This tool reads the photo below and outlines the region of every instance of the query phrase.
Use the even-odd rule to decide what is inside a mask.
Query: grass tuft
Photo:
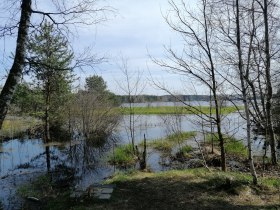
[[[126,145],[122,145],[116,148],[115,149],[114,154],[109,157],[109,163],[114,164],[120,166],[129,166],[135,164],[136,160],[135,156],[133,153],[133,149],[132,144],[128,144]]]
[[[150,142],[148,142],[148,146],[159,151],[164,152],[170,153],[171,152],[173,147],[179,144],[181,144],[188,140],[196,135],[196,132],[192,131],[190,132],[182,132],[169,135],[167,137],[159,139],[154,140]],[[143,142],[139,144],[143,146]]]
[[[226,153],[230,155],[234,155],[242,157],[247,157],[248,151],[247,149],[241,141],[227,135],[223,135],[223,136],[225,143],[225,149]],[[214,144],[217,148],[219,145],[219,141],[217,133],[213,133],[215,134],[209,134],[206,136],[206,142],[210,144],[211,144],[211,136],[213,135],[213,138]]]

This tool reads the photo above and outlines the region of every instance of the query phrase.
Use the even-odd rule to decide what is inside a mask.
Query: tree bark
[[[243,60],[242,56],[241,41],[240,26],[240,22],[239,15],[240,17],[239,4],[239,0],[236,0],[236,38],[237,40],[236,45],[238,53],[238,65],[239,73],[241,84],[242,95],[246,118],[246,124],[247,130],[246,128],[247,136],[248,156],[250,167],[251,174],[253,178],[253,183],[256,184],[258,183],[256,171],[254,165],[252,154],[251,139],[251,126],[250,119],[248,102],[247,93],[247,88],[245,85],[245,78]],[[248,60],[250,59],[250,50],[252,49],[249,49],[249,53]],[[252,40],[250,37],[250,44]]]
[[[50,140],[50,119],[49,115],[50,103],[50,98],[51,92],[50,87],[51,89],[50,84],[50,80],[48,77],[48,80],[46,84],[46,99],[45,104],[46,102],[45,113],[45,141],[47,144]]]
[[[271,153],[271,161],[273,165],[276,165],[277,163],[276,147],[275,142],[275,138],[272,121],[271,104],[273,91],[272,90],[271,75],[270,71],[272,70],[270,69],[271,65],[270,44],[269,36],[268,21],[268,4],[267,0],[264,0],[263,3],[264,3],[263,8],[264,23],[265,31],[264,30],[265,36],[265,57],[266,55],[265,62],[265,73],[267,90],[266,111],[267,117],[266,115],[267,121],[267,129],[270,141]]]
[[[2,127],[2,125],[6,115],[14,93],[17,85],[21,77],[24,65],[25,53],[25,47],[28,36],[28,31],[30,23],[31,13],[31,6],[32,0],[22,0],[21,9],[21,14],[18,31],[16,49],[14,61],[9,73],[7,79],[3,88],[0,95],[0,130]]]

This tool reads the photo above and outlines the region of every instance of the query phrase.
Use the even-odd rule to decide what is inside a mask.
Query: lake
[[[16,139],[0,143],[0,189],[0,200],[4,209],[16,209],[20,207],[22,201],[15,193],[18,186],[24,183],[27,183],[47,171],[48,161],[52,170],[57,166],[64,165],[75,168],[75,184],[77,188],[85,189],[91,184],[100,182],[113,174],[116,169],[114,166],[109,165],[107,160],[109,155],[112,155],[113,148],[121,144],[125,144],[129,143],[129,132],[128,128],[129,122],[129,116],[124,116],[115,132],[104,145],[97,147],[88,143],[84,142],[82,138],[76,138],[76,140],[63,144],[54,142],[48,145],[44,145],[41,139],[28,139],[20,140]],[[166,136],[175,130],[188,131],[201,131],[203,126],[204,130],[210,132],[210,126],[205,124],[201,125],[201,119],[194,115],[180,115],[176,116],[170,115],[135,115],[135,140],[136,144],[140,143],[143,139],[145,134],[148,141]],[[244,139],[246,134],[245,129],[245,121],[237,113],[233,113],[223,118],[222,122],[223,132],[234,136],[239,139]],[[162,162],[160,154],[156,152],[149,151],[148,158],[148,164],[153,171],[168,170],[168,167],[163,166],[158,162]],[[257,136],[253,143],[253,151],[255,155],[263,155],[263,136]],[[188,144],[195,146],[197,142],[191,141]],[[245,145],[247,143],[243,140]]]

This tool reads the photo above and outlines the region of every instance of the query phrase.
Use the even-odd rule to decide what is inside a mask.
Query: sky
[[[108,20],[100,23],[94,26],[78,28],[75,37],[72,39],[74,51],[81,51],[88,46],[92,47],[92,53],[96,54],[100,57],[105,57],[106,61],[95,66],[94,70],[85,68],[84,71],[76,71],[76,74],[79,79],[75,83],[81,87],[84,86],[85,77],[96,74],[102,76],[107,83],[108,89],[117,94],[125,94],[124,87],[126,85],[125,76],[122,72],[120,67],[123,60],[127,60],[127,68],[131,77],[139,72],[142,74],[141,81],[146,84],[140,94],[146,94],[163,95],[167,93],[156,88],[153,83],[155,82],[165,86],[173,92],[180,94],[191,94],[192,85],[187,84],[188,80],[179,75],[171,74],[154,63],[151,58],[160,59],[165,59],[165,54],[164,45],[180,49],[183,44],[181,37],[169,28],[163,17],[168,11],[170,7],[167,0],[108,0],[104,3],[115,9],[114,13],[107,12]],[[10,66],[10,64],[7,58],[13,50],[15,42],[14,40],[5,40],[1,39],[0,48],[6,50],[0,61],[4,69],[1,69],[0,76],[0,82],[3,83],[3,79]],[[129,82],[135,82],[133,78]],[[191,0],[186,2],[192,4]]]
[[[104,55],[108,58],[108,62],[98,65],[93,73],[100,75],[105,79],[110,90],[118,94],[125,94],[120,84],[125,85],[125,77],[120,68],[123,59],[127,61],[127,66],[132,78],[138,72],[142,72],[142,79],[146,84],[142,94],[152,94],[161,95],[167,93],[160,90],[153,85],[153,81],[163,83],[173,90],[177,92],[182,90],[180,79],[179,75],[169,74],[153,62],[151,57],[158,59],[163,58],[165,54],[164,49],[164,45],[172,44],[174,47],[180,43],[181,38],[169,28],[163,17],[169,9],[168,0],[144,0],[140,1],[122,0],[112,0],[107,3],[117,11],[114,15],[109,15],[109,20],[97,25],[95,30],[86,31],[81,37],[82,42],[89,42],[90,39],[93,43],[93,48],[100,56]],[[80,73],[81,83],[89,72]],[[131,80],[132,83],[136,81]]]

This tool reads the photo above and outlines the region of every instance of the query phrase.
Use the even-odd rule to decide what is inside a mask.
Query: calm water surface
[[[47,172],[47,153],[49,154],[50,160],[50,166],[52,170],[58,165],[65,165],[74,168],[76,178],[75,185],[85,190],[91,184],[101,182],[109,176],[113,174],[116,169],[107,163],[108,156],[112,154],[112,148],[120,144],[125,144],[129,143],[129,116],[124,116],[119,126],[114,135],[114,138],[110,138],[105,144],[99,147],[84,142],[79,139],[70,143],[64,145],[58,144],[44,145],[41,139],[29,139],[19,140],[17,139],[6,142],[0,143],[0,190],[0,201],[4,209],[16,209],[20,208],[21,202],[21,198],[15,195],[16,190],[19,185],[29,182],[41,174]],[[142,141],[145,133],[147,141],[154,139],[163,137],[179,129],[183,131],[201,131],[202,127],[205,130],[210,132],[210,125],[201,125],[201,121],[197,116],[191,115],[172,116],[170,115],[161,116],[157,115],[139,115],[135,117],[135,140],[137,144]],[[223,132],[234,136],[239,139],[245,138],[245,121],[237,114],[234,113],[223,119],[222,123],[223,127]],[[148,164],[152,170],[158,171],[169,169],[158,163],[166,161],[156,152],[149,152],[148,157]],[[262,137],[259,135],[253,143],[253,148],[255,155],[263,155],[262,149],[263,145]],[[194,143],[189,143],[195,145]]]

